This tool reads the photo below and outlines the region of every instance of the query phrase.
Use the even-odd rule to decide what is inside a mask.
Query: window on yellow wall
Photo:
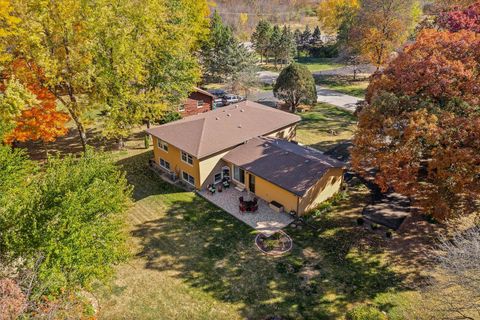
[[[170,169],[170,163],[161,158],[160,159],[160,166],[165,169],[169,171]]]
[[[158,138],[157,143],[158,147],[162,150],[166,152],[168,152],[168,143],[165,142],[159,139]]]
[[[181,156],[181,160],[186,163],[190,165],[193,165],[193,157],[189,154],[183,151],[182,150]]]
[[[182,179],[186,182],[193,186],[195,186],[195,181],[194,177],[193,177],[187,173],[183,171],[182,172]]]

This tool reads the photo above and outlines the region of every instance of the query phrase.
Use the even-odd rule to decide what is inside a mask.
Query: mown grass
[[[315,72],[332,70],[340,68],[344,66],[343,64],[337,62],[333,59],[327,58],[318,58],[304,57],[300,57],[295,59],[295,63],[296,62],[307,67],[311,72]],[[268,61],[260,65],[260,69],[267,71],[280,72],[286,65],[277,64],[276,68],[272,61]]]
[[[345,65],[337,62],[333,59],[329,58],[322,58],[304,57],[300,57],[294,60],[298,63],[307,67],[311,72],[315,72],[331,70],[337,69],[345,66]]]
[[[276,258],[264,256],[254,246],[254,231],[245,225],[193,193],[185,192],[163,182],[146,167],[152,151],[142,152],[138,151],[133,154],[129,152],[117,153],[119,163],[127,172],[127,176],[134,189],[135,206],[129,212],[132,248],[134,255],[131,261],[118,267],[116,278],[110,286],[97,286],[96,292],[101,308],[99,318],[106,319],[261,319],[270,315],[278,315],[288,319],[332,319],[341,318],[346,310],[354,304],[373,299],[378,295],[401,287],[401,276],[393,272],[374,248],[359,245],[366,233],[354,223],[369,195],[363,190],[353,190],[350,197],[329,213],[310,222],[317,227],[317,231],[304,226],[300,228],[289,228],[285,231],[292,236],[294,243],[293,251],[287,256]]]
[[[356,129],[356,117],[351,113],[328,104],[324,103],[319,103],[313,107],[309,112],[301,113],[302,121],[297,129],[297,140],[301,143],[318,149],[322,151],[326,151],[337,144],[351,139]]]
[[[369,84],[368,79],[364,78],[360,78],[356,80],[353,80],[353,75],[344,76],[330,75],[316,75],[315,80],[316,80],[316,84],[330,89],[350,95],[361,98],[365,98],[366,90]]]

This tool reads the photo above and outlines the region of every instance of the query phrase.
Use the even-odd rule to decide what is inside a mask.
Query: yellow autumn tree
[[[346,19],[352,19],[358,11],[360,7],[360,0],[323,0],[319,5],[317,9],[317,14],[324,31],[331,34],[335,34],[338,33],[339,29]]]
[[[13,9],[11,5],[10,0],[0,0],[0,63],[4,63],[5,61],[9,59],[9,55],[6,50],[7,44],[6,46],[7,40],[11,36],[15,33],[15,29],[21,20],[16,17],[12,15]]]
[[[387,63],[392,52],[402,45],[407,38],[418,15],[418,11],[417,2],[413,0],[363,0],[361,3],[361,8],[350,31],[351,44],[357,51],[374,65],[379,68]]]

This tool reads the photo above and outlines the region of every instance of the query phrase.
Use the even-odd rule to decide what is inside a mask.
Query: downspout
[[[299,206],[300,198],[301,197],[297,196],[297,211],[296,209],[297,215],[299,215]]]

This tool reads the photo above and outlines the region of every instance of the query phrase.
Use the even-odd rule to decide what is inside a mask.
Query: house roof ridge
[[[206,119],[204,118],[202,118],[198,120],[202,120],[202,127],[200,135],[200,138],[197,150],[196,151],[196,155],[201,154],[200,152],[204,143],[204,139],[203,139],[205,131],[205,125]]]

